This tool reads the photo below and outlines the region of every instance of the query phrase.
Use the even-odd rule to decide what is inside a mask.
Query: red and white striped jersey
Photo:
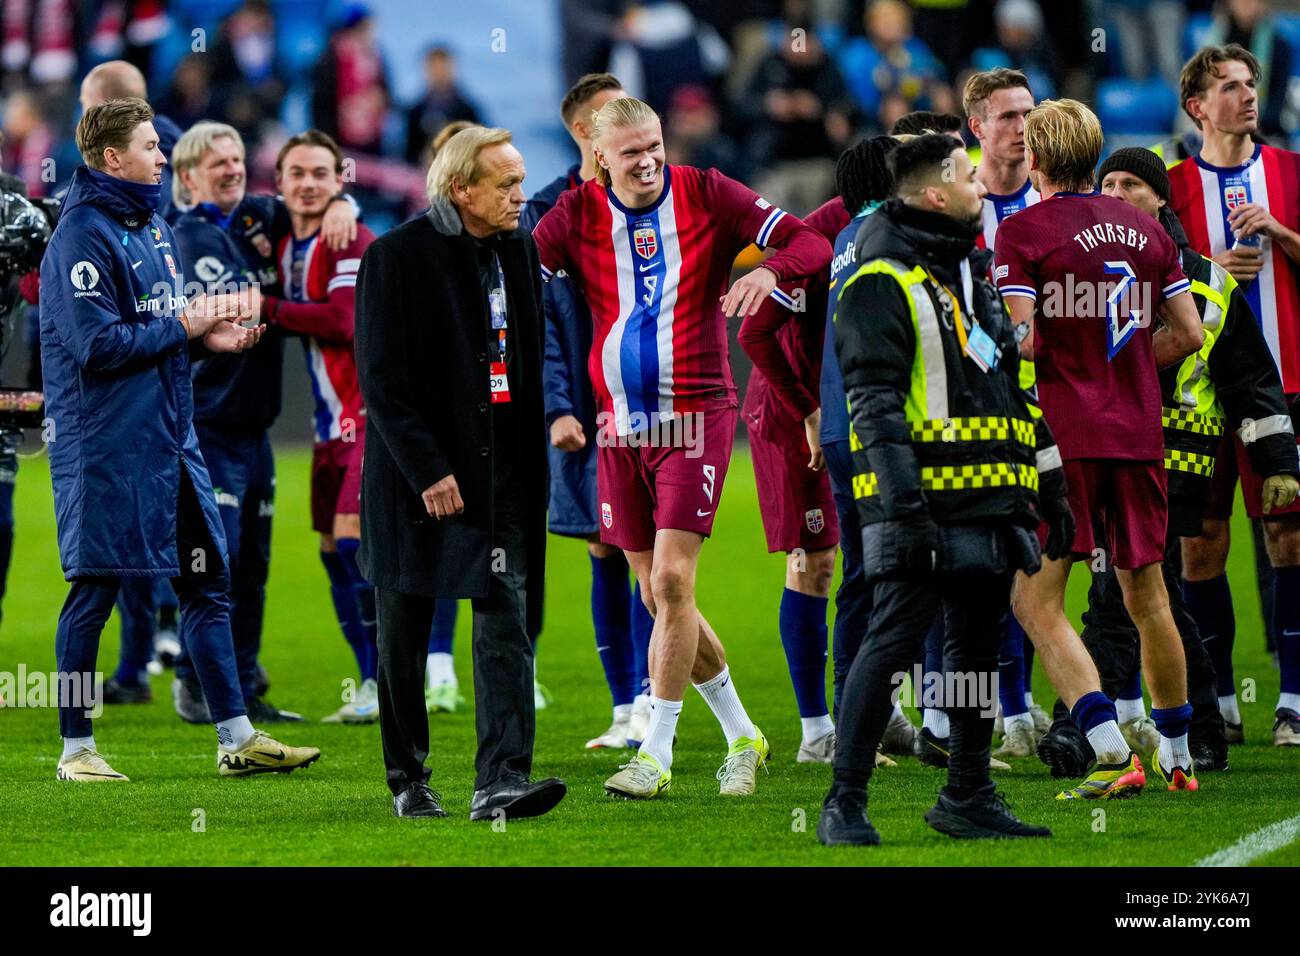
[[[346,430],[360,430],[364,412],[354,356],[355,286],[362,255],[375,236],[366,226],[358,223],[356,239],[337,253],[319,241],[319,233],[301,241],[289,236],[282,240],[276,256],[285,298],[272,309],[271,322],[289,331],[302,334],[314,401],[313,424],[318,443],[341,437]]]
[[[1210,258],[1232,247],[1235,241],[1227,218],[1232,209],[1249,201],[1263,206],[1286,228],[1300,232],[1300,154],[1264,145],[1257,145],[1251,159],[1237,167],[1211,166],[1198,156],[1189,158],[1170,170],[1171,207],[1178,217],[1194,250]],[[1285,251],[1267,236],[1257,236],[1266,263],[1256,279],[1242,285],[1246,298],[1260,324],[1287,394],[1300,393],[1300,272]]]
[[[624,206],[610,189],[594,181],[566,191],[533,231],[545,280],[563,269],[585,296],[593,316],[594,336],[588,366],[600,411],[612,416],[605,421],[620,435],[627,435],[687,412],[737,405],[736,390],[729,365],[727,325],[720,306],[736,256],[750,243],[782,250],[762,264],[784,281],[818,273],[830,262],[830,245],[811,228],[720,172],[684,166],[664,166],[664,189],[655,204],[637,210]]]

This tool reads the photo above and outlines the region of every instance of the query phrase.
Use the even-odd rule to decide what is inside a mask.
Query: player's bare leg
[[[753,792],[755,771],[768,758],[768,744],[746,715],[726,665],[725,650],[695,604],[695,575],[704,536],[694,532],[663,528],[657,532],[654,552],[627,552],[628,560],[642,585],[642,592],[655,620],[648,659],[653,693],[650,726],[636,758],[606,783],[606,790],[623,796],[650,798],[668,787],[675,729],[688,683],[693,683],[718,719],[729,743],[728,757],[719,773],[723,793],[743,794]]]
[[[1264,517],[1265,544],[1269,560],[1275,571],[1273,620],[1276,636],[1282,684],[1273,729],[1275,746],[1300,746],[1300,515]]]
[[[1188,744],[1188,727],[1192,709],[1187,699],[1186,662],[1181,640],[1171,613],[1161,565],[1154,562],[1135,570],[1115,569],[1126,608],[1139,633],[1143,672],[1153,700],[1152,717],[1160,733],[1160,744],[1153,758],[1153,768],[1171,789],[1194,790],[1198,788]]]
[[[1013,588],[1013,611],[1030,638],[1051,683],[1067,706],[1072,708],[1081,697],[1100,688],[1099,676],[1090,656],[1065,614],[1064,597],[1072,561],[1068,558],[1056,561],[1043,557],[1041,571],[1031,576],[1020,573],[1016,575]]]
[[[1102,692],[1096,666],[1065,614],[1064,597],[1072,559],[1053,560],[1043,557],[1041,570],[1032,576],[1016,573],[1012,595],[1013,611],[1030,638],[1054,688],[1070,708],[1072,721],[1087,737],[1097,757],[1097,764],[1079,785],[1057,795],[1059,799],[1102,799],[1139,793],[1146,782],[1138,757],[1132,753],[1119,728],[1114,703]],[[1065,768],[1045,739],[1038,752],[1053,768]]]
[[[1232,662],[1233,647],[1235,640],[1235,619],[1231,590],[1225,573],[1231,540],[1229,523],[1226,519],[1207,518],[1202,521],[1202,535],[1181,538],[1184,597],[1216,671],[1218,705],[1225,722],[1225,737],[1230,744],[1244,743],[1243,724],[1236,693]]]
[[[1186,701],[1186,662],[1180,639],[1170,611],[1169,599],[1164,583],[1161,565],[1157,563],[1134,570],[1115,569],[1124,598],[1125,606],[1139,634],[1144,675],[1155,708],[1177,707]]]

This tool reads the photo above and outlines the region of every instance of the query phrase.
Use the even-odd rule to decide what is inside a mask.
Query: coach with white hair
[[[428,636],[437,598],[472,598],[474,673],[478,746],[471,820],[535,816],[547,812],[563,798],[566,786],[558,779],[530,783],[535,724],[530,626],[539,624],[544,566],[548,482],[542,380],[540,269],[532,239],[519,225],[525,162],[505,129],[469,128],[457,134],[440,150],[428,174],[429,212],[375,240],[363,257],[357,285],[356,354],[368,425],[362,473],[360,568],[377,589],[380,718],[387,777],[397,816],[445,816],[438,794],[428,787],[428,724],[423,691]]]

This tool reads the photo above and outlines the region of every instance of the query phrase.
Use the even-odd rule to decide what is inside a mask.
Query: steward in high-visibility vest
[[[947,673],[992,690],[981,706],[974,687],[926,701],[946,711],[950,726],[947,783],[925,820],[942,833],[959,837],[1046,837],[1051,831],[1020,821],[997,794],[989,776],[1000,625],[1008,607],[1013,574],[1037,572],[1042,558],[1036,530],[1045,518],[1049,527],[1046,552],[1057,559],[1067,554],[1075,537],[1061,459],[1044,418],[1035,415],[1019,382],[1020,360],[1015,332],[989,274],[990,251],[976,248],[985,193],[959,140],[929,133],[897,146],[889,156],[897,195],[864,220],[855,240],[855,263],[845,270],[834,318],[835,350],[848,398],[854,496],[862,528],[864,576],[874,585],[868,637],[849,669],[838,716],[833,785],[817,824],[823,844],[868,844],[880,841],[866,814],[866,788],[874,763],[874,753],[892,711],[898,673],[909,672],[940,612],[945,627],[944,675],[928,675],[913,684],[948,686]]]
[[[835,319],[837,353],[845,378],[852,424],[850,443],[855,469],[853,492],[864,529],[864,560],[868,576],[887,574],[905,565],[913,543],[908,529],[921,517],[939,526],[966,525],[982,529],[977,537],[998,538],[988,528],[999,526],[1004,547],[1023,548],[1016,557],[1028,571],[1038,568],[1039,550],[1033,533],[1043,518],[1038,496],[1064,498],[1064,478],[1056,445],[1040,412],[1021,385],[1021,363],[1012,327],[988,274],[989,253],[960,236],[942,234],[946,219],[960,233],[962,225],[942,215],[915,210],[894,199],[879,211],[880,222],[866,221],[857,239],[859,266],[844,280]],[[934,566],[972,557],[939,553]]]
[[[1160,220],[1179,247],[1182,267],[1192,286],[1191,290],[1205,329],[1205,342],[1199,351],[1160,373],[1169,498],[1169,530],[1172,535],[1193,536],[1201,534],[1201,523],[1219,446],[1225,433],[1236,431],[1258,475],[1296,475],[1298,467],[1295,438],[1281,381],[1262,332],[1237,281],[1221,266],[1192,249],[1176,216],[1165,206],[1161,211]]]

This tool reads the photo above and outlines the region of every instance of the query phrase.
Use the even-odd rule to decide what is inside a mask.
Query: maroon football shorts
[[[352,441],[338,438],[313,445],[310,503],[313,529],[321,534],[333,535],[335,514],[359,514],[360,504],[361,471],[364,440],[364,427],[359,427]]]
[[[809,453],[806,448],[778,443],[750,429],[749,443],[755,476],[761,515],[769,553],[788,552],[801,548],[806,553],[835,547],[839,541],[839,529],[828,471],[815,472],[808,467]],[[802,440],[803,426],[796,422],[792,427],[798,429]]]
[[[658,445],[635,443],[643,438],[648,443],[647,434],[613,437],[601,434],[597,455],[597,471],[601,541],[627,551],[652,551],[657,530],[672,529],[710,535],[729,463],[738,416],[737,408],[719,408],[686,415],[671,437],[664,428]]]
[[[1097,546],[1096,532],[1100,531],[1115,568],[1132,570],[1163,561],[1168,519],[1168,500],[1165,468],[1162,461],[1140,461],[1116,459],[1068,459],[1063,462],[1068,486],[1068,500],[1077,526],[1072,552],[1086,559],[1091,559]],[[1047,528],[1045,523],[1038,528],[1040,545],[1046,546]]]
[[[1210,519],[1228,519],[1232,514],[1235,486],[1240,478],[1242,494],[1248,516],[1253,519],[1263,517],[1262,489],[1264,477],[1257,473],[1240,438],[1233,433],[1226,431],[1222,437],[1216,457],[1215,473],[1211,479],[1204,516]],[[1300,514],[1300,497],[1286,508],[1275,508],[1269,516]]]

